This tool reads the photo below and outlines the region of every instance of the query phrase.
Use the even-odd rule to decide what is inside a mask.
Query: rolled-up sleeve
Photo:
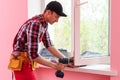
[[[53,44],[53,43],[51,39],[50,40],[50,36],[48,32],[49,31],[46,31],[43,37],[42,41],[45,47],[47,48],[54,45]]]

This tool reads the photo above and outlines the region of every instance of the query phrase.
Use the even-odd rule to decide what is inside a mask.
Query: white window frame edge
[[[72,42],[71,47],[72,45],[71,49],[71,53],[73,53],[74,57],[74,62],[76,66],[81,65],[96,64],[102,63],[107,64],[105,63],[110,63],[110,57],[109,56],[99,57],[90,58],[82,59],[79,57],[81,56],[80,53],[80,45],[77,44],[80,44],[80,33],[79,35],[80,29],[80,20],[79,15],[80,17],[80,4],[83,4],[79,2],[81,1],[79,0],[72,0],[72,22],[71,20],[72,24],[72,30],[71,28],[72,33],[71,36],[72,34],[71,38]],[[110,3],[109,6],[111,6]],[[110,12],[110,9],[109,10]]]
[[[40,10],[41,8],[41,13],[44,11],[45,7],[45,0],[41,1],[40,2],[41,7]]]
[[[28,18],[30,18],[40,13],[40,11],[41,13],[44,8],[41,8],[44,6],[44,1],[38,0],[32,1],[34,0],[28,0],[28,5],[27,3],[28,9]],[[39,5],[37,4],[40,3]],[[42,7],[40,7],[41,5]],[[35,4],[37,5],[34,5]]]

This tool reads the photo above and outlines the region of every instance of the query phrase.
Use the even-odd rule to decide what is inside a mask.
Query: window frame
[[[72,44],[71,53],[74,53],[73,57],[74,55],[74,63],[76,66],[81,65],[96,64],[110,64],[110,55],[108,56],[97,57],[85,58],[80,58],[81,54],[80,53],[80,45],[77,44],[80,44],[80,33],[79,35],[80,29],[80,17],[77,16],[80,16],[80,6],[84,4],[84,3],[88,3],[86,2],[80,3],[80,0],[72,0],[72,22],[71,20],[72,24],[72,35],[71,39],[72,37],[71,41],[72,39]],[[110,52],[110,27],[109,29],[109,54]],[[109,25],[111,28],[110,22],[111,24],[111,19],[110,17],[109,21]],[[109,15],[111,18],[110,10],[110,7],[109,10]],[[109,0],[109,8],[110,6],[110,2],[112,1]]]

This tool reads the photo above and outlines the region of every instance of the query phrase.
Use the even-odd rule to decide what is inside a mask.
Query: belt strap
[[[14,73],[12,71],[12,80],[14,80]]]

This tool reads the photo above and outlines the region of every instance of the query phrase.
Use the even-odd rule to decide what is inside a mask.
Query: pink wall
[[[117,8],[120,7],[120,0],[112,0],[112,23],[111,36],[112,34],[111,39],[111,65],[113,70],[117,70],[118,72],[118,76],[114,77],[111,77],[111,80],[120,80],[120,50],[119,52],[120,48],[120,10]]]
[[[27,18],[27,1],[25,0],[1,0],[0,3],[0,80],[11,80],[11,71],[7,69],[7,67],[9,55],[11,53],[12,49],[12,42],[13,38],[15,35],[17,31],[20,26],[20,24],[22,24]]]
[[[27,1],[25,0],[12,0],[12,2],[9,0],[3,0],[1,1],[0,2],[0,45],[0,66],[1,64],[0,71],[0,80],[11,80],[11,74],[9,70],[7,68],[8,61],[10,53],[12,50],[12,44],[13,38],[18,30],[18,29],[23,22],[27,19]],[[120,8],[120,0],[111,0],[112,2],[112,24],[111,35],[112,33],[111,40],[111,61],[112,69],[118,71],[119,74],[120,70],[120,65],[119,61],[120,57],[119,51],[120,45],[120,37],[118,36],[120,33],[120,20],[119,22],[120,16],[120,12],[118,8],[119,6]],[[100,75],[90,74],[85,73],[81,73],[75,72],[65,71],[65,77],[62,79],[58,78],[57,79],[55,75],[54,76],[55,70],[42,68],[41,68],[36,71],[36,72],[38,80],[120,80],[120,74],[117,75],[119,76],[112,77]]]
[[[109,76],[97,75],[93,74],[81,73],[77,72],[65,71],[64,74],[64,78],[59,78],[55,76],[55,74],[56,70],[43,68],[40,68],[35,71],[37,74],[36,73],[37,77],[37,80],[110,80],[110,77]]]

